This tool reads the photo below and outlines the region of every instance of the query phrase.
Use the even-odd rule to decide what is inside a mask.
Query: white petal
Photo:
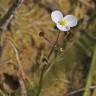
[[[67,26],[63,26],[58,23],[57,25],[56,25],[59,30],[64,31],[69,31],[70,29],[71,28]]]
[[[71,15],[68,15],[63,18],[63,19],[67,21],[67,26],[72,27],[76,26],[77,24],[77,18],[75,16]]]
[[[63,15],[60,11],[56,10],[51,13],[51,17],[53,21],[53,22],[58,23],[63,17]]]

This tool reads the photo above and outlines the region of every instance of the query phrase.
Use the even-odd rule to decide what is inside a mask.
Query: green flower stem
[[[45,72],[46,66],[45,64],[42,69],[39,82],[39,86],[37,91],[37,95],[35,96],[40,96],[41,91],[42,87],[43,83],[42,85],[43,81],[43,76]]]
[[[39,83],[39,87],[38,87],[36,96],[40,96],[41,91],[42,87],[43,83],[42,85],[43,81],[44,72],[45,74],[46,70],[49,66],[46,64],[45,65],[46,62],[45,61],[41,72]],[[60,33],[60,30],[57,36],[56,40],[49,53],[47,57],[47,60],[49,60],[51,55],[52,55],[53,51],[54,51],[54,47],[55,47],[58,41]]]
[[[86,85],[84,95],[82,96],[89,96],[90,87],[92,84],[92,80],[93,74],[96,64],[96,46],[95,49],[92,61],[89,72]]]

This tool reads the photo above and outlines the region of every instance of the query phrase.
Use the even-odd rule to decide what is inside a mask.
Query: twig
[[[19,66],[19,68],[21,72],[23,79],[23,80],[27,79],[25,78],[25,74],[23,70],[23,69],[19,56],[17,49],[12,40],[8,38],[6,38],[7,40],[13,48],[16,55],[16,59]]]
[[[17,10],[21,4],[22,0],[14,0],[13,3],[5,14],[0,20],[0,27],[2,30],[6,30],[6,29],[13,19],[15,15]]]
[[[71,92],[67,94],[65,94],[65,96],[69,96],[74,95],[75,96],[75,94],[81,92],[85,90],[87,88],[82,88]],[[96,87],[96,85],[92,85],[94,86],[90,86],[89,89],[92,90],[90,89],[95,89]]]
[[[26,88],[24,83],[25,79],[26,79],[25,74],[23,70],[23,69],[19,56],[17,49],[12,40],[8,38],[6,38],[7,40],[10,44],[14,50],[16,55],[16,59],[19,66],[18,65],[18,69],[19,67],[17,75],[18,76],[21,87],[21,96],[27,96],[27,93]]]

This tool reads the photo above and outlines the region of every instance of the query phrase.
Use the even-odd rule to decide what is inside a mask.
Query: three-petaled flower
[[[63,15],[59,10],[54,10],[56,11],[53,11],[51,15],[52,21],[56,23],[57,28],[62,31],[69,31],[71,26],[72,27],[73,27],[77,25],[77,18],[75,16],[71,15],[66,15],[64,18]]]

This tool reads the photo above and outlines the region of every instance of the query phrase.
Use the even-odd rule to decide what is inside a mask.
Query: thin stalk
[[[14,0],[13,3],[5,14],[0,20],[0,28],[3,30],[5,30],[11,22],[16,14],[17,10],[20,6],[22,2],[22,0]]]
[[[50,51],[47,57],[47,59],[49,59],[53,52],[54,48],[56,45],[58,41],[60,35],[60,31],[59,31],[55,42]]]
[[[75,90],[69,93],[64,95],[65,96],[73,96],[74,95],[75,96],[76,93],[77,95],[77,93],[85,91],[86,88],[81,88],[76,90]],[[91,90],[96,89],[96,85],[92,85],[94,86],[90,86],[89,90]],[[94,96],[95,96],[95,95],[94,94]]]
[[[39,86],[37,90],[37,95],[35,96],[40,96],[41,91],[42,87],[43,83],[42,85],[43,81],[43,78],[44,74],[46,71],[47,64],[46,63],[45,65],[46,61],[43,66],[41,73],[39,82]],[[55,47],[58,41],[60,34],[60,30],[57,36],[56,40],[49,53],[47,57],[47,60],[49,60],[51,55],[52,55],[53,51],[54,51],[54,47]]]
[[[83,95],[84,96],[89,96],[90,87],[92,84],[92,80],[94,69],[96,66],[96,48],[95,48],[93,57],[92,62],[90,67],[88,76],[86,84],[85,91]]]
[[[43,36],[44,39],[51,45],[52,45],[52,43],[47,37]]]
[[[40,96],[41,91],[43,83],[43,78],[45,70],[46,65],[44,65],[42,70],[41,73],[39,82],[39,86],[37,91],[37,95],[35,96]]]

